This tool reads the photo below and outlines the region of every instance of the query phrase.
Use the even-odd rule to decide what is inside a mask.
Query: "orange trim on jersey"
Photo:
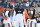
[[[25,14],[25,22],[28,17],[28,14],[27,13],[23,13]],[[24,19],[23,22],[25,25]]]
[[[12,1],[13,4],[16,4],[14,3],[16,2]]]
[[[28,17],[28,14],[26,12],[25,15],[25,22]]]

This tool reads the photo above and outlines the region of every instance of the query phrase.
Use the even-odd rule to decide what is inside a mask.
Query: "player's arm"
[[[3,14],[4,17],[5,15],[6,9],[4,9]]]
[[[33,13],[33,11],[31,11],[30,19],[32,19]]]
[[[23,11],[23,17],[25,23],[25,16]]]
[[[23,13],[23,17],[24,23],[26,23],[25,18],[24,11]]]
[[[15,13],[15,9],[13,15],[13,21],[15,19],[16,11]]]

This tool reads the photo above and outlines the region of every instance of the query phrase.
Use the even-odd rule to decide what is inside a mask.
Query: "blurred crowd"
[[[17,3],[19,3],[24,6],[21,7],[31,8],[29,6],[35,5],[34,6],[38,5],[39,7],[40,3],[40,0],[0,0],[0,5],[1,5],[5,8],[6,8],[8,4],[8,6],[12,3],[13,5],[14,3],[16,7]],[[25,5],[26,5],[26,6],[25,7]]]
[[[10,15],[14,15],[11,13],[13,13],[12,9],[13,11],[19,4],[19,7],[25,8],[29,9],[29,13],[28,13],[30,17],[30,10],[32,10],[32,7],[33,5],[36,12],[35,13],[35,18],[40,18],[40,12],[36,10],[36,7],[40,7],[40,0],[0,0],[0,22],[3,17],[3,13],[7,10],[10,10],[11,11]],[[5,9],[6,9],[6,10],[5,11]],[[38,14],[38,12],[39,12],[39,13]]]

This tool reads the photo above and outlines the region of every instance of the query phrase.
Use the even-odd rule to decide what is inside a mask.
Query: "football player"
[[[23,27],[24,27],[23,20],[23,18],[25,23],[25,17],[24,12],[24,8],[19,7],[19,4],[17,8],[15,8],[14,12],[13,21],[16,23],[12,26],[16,27],[20,27],[18,26]]]

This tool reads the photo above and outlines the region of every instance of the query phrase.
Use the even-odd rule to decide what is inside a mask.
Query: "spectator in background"
[[[15,4],[15,1],[14,0],[10,3]]]
[[[24,9],[26,6],[24,2],[22,6]]]
[[[0,0],[1,1],[3,0]]]
[[[31,0],[28,1],[31,2]]]
[[[26,3],[27,1],[28,0],[23,0],[23,3]]]
[[[3,4],[5,0],[2,0],[2,2]]]
[[[31,0],[30,5],[29,4],[30,8],[33,4],[35,8],[36,4],[35,0]],[[34,1],[34,2],[33,3],[33,1]]]
[[[31,0],[30,5],[31,6],[32,6],[34,2],[32,1],[34,0]]]
[[[2,5],[2,1],[0,0],[0,5]]]
[[[31,0],[34,2],[35,2],[35,0]]]
[[[35,2],[35,0],[29,0],[30,3],[32,1]]]
[[[3,12],[4,11],[4,7],[0,5],[0,12]]]
[[[3,5],[1,6],[4,6],[5,9],[7,5],[7,2],[5,2],[1,4]]]
[[[36,2],[34,0],[34,2],[31,0],[30,4],[29,2],[30,5],[28,6],[32,7],[33,4],[35,8],[36,5]]]
[[[40,4],[39,0],[36,4],[38,5],[39,8],[40,6]]]
[[[40,0],[35,0],[36,2],[36,3]]]
[[[14,0],[16,2],[18,0]],[[14,1],[12,0],[10,0],[12,1]]]
[[[7,1],[7,6],[11,7],[10,6],[10,2],[8,1]]]
[[[6,3],[8,1],[11,2],[11,0],[5,0]]]
[[[22,0],[19,0],[19,3],[22,3]]]
[[[18,6],[22,7],[22,3]]]
[[[18,3],[16,1],[15,6],[16,9]]]
[[[29,1],[27,0],[26,7],[27,8],[29,9]]]
[[[36,2],[33,3],[34,7],[36,7]]]
[[[4,1],[7,2],[7,0]]]
[[[13,4],[13,10],[15,6],[15,1],[13,0],[11,3],[12,6]]]

